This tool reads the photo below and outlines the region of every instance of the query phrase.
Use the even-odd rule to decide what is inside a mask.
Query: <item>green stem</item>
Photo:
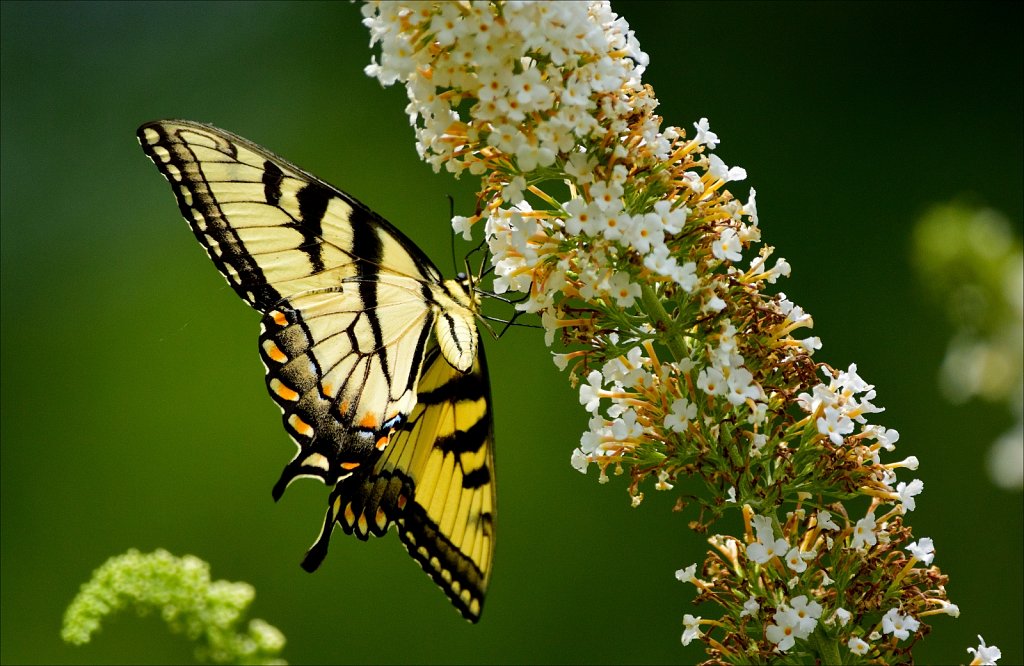
[[[656,325],[656,329],[667,332],[663,339],[666,345],[674,356],[674,360],[678,361],[688,356],[682,340],[675,330],[675,323],[664,308],[660,299],[651,285],[644,282],[641,286],[642,291],[641,298],[645,310]]]

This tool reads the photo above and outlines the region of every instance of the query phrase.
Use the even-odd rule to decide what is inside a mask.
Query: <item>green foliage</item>
[[[176,557],[161,549],[146,555],[133,549],[122,555],[110,558],[96,570],[66,610],[62,630],[62,639],[76,645],[86,644],[101,627],[103,619],[127,608],[134,608],[141,616],[155,609],[174,633],[182,634],[198,644],[195,655],[199,661],[220,664],[284,664],[277,656],[285,645],[285,637],[277,628],[259,619],[250,620],[244,633],[236,630],[242,616],[255,597],[255,589],[247,583],[211,580],[209,564],[194,556]]]

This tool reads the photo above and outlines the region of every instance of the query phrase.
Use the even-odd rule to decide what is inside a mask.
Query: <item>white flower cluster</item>
[[[854,423],[867,424],[866,414],[883,412],[884,408],[875,407],[871,402],[876,396],[874,386],[866,383],[857,373],[857,365],[852,363],[846,372],[841,372],[835,377],[831,377],[828,385],[821,383],[812,388],[812,394],[802,393],[798,396],[798,404],[810,414],[823,413],[816,421],[819,433],[828,437],[835,446],[842,446],[844,437],[854,432]],[[886,441],[887,446],[899,438],[897,433],[890,441]],[[862,393],[866,395],[859,399],[855,397]]]
[[[826,437],[835,447],[842,447],[846,441],[861,442],[872,439],[875,443],[867,447],[867,459],[881,470],[876,476],[875,482],[886,489],[886,499],[897,502],[901,513],[908,513],[916,508],[916,498],[923,490],[923,482],[918,479],[897,484],[894,469],[898,467],[917,468],[917,457],[910,457],[906,461],[880,466],[879,450],[894,451],[900,434],[895,430],[867,423],[866,415],[883,412],[884,408],[875,406],[872,402],[876,396],[874,386],[867,383],[858,375],[856,364],[851,364],[847,371],[831,376],[828,384],[820,383],[813,387],[811,393],[800,393],[797,401],[800,407],[810,414],[817,415],[816,424],[819,434]],[[861,426],[860,433],[854,435],[855,423]]]
[[[591,371],[579,389],[579,400],[592,415],[589,430],[582,436],[580,446],[572,455],[571,463],[579,471],[585,473],[588,465],[602,456],[619,454],[647,437],[661,440],[670,432],[685,434],[698,415],[705,400],[690,395],[686,387],[686,377],[696,366],[691,358],[676,362],[657,362],[652,355],[645,357],[641,346],[635,346],[626,355],[613,359],[600,370]],[[706,355],[694,354],[705,366],[696,373],[695,388],[709,398],[720,398],[734,409],[745,407],[747,422],[755,427],[764,424],[768,414],[768,400],[764,390],[745,366],[743,357],[738,351],[738,334],[734,325],[726,320],[716,338],[717,345],[707,350]],[[658,419],[643,419],[638,423],[633,407],[639,399],[667,407]],[[767,441],[766,435],[754,432],[750,436],[750,453],[755,457]],[[657,490],[671,489],[665,478],[660,478]],[[608,400],[605,419],[601,414],[602,400]]]
[[[815,550],[802,550],[800,546],[791,547],[785,539],[777,538],[771,517],[752,514],[751,523],[757,538],[746,546],[745,553],[757,565],[768,565],[776,556],[795,574],[809,573],[803,579],[820,578],[822,587],[833,583],[824,570],[808,571],[808,565],[818,557]],[[802,594],[780,604],[773,617],[774,623],[767,626],[765,636],[774,643],[776,651],[783,653],[793,648],[797,640],[807,638],[813,632],[824,609],[818,602]],[[882,631],[903,641],[921,627],[921,622],[910,615],[900,613],[898,609],[890,609],[882,619]],[[874,527],[874,515],[870,512],[854,526],[849,547],[859,549],[876,544],[878,540]],[[912,543],[907,548],[913,556],[930,565],[935,552],[931,539],[925,538],[920,543]],[[843,532],[828,511],[818,510],[813,518],[816,529],[824,532]],[[855,635],[848,638],[847,647],[856,655],[865,655],[871,647],[869,643]],[[829,612],[830,622],[838,621],[844,626],[851,620],[850,612],[841,607]],[[745,615],[754,615],[761,604],[753,597],[744,603]],[[682,570],[675,576],[682,582],[693,582],[694,565],[692,569]],[[955,617],[960,611],[951,603],[942,612]],[[800,585],[801,577],[794,577],[788,585],[791,589]],[[825,541],[829,550],[836,544],[829,536]],[[871,636],[876,639],[882,636]]]
[[[654,356],[645,356],[642,346],[635,346],[624,355],[607,362],[601,371],[595,370],[588,375],[586,384],[581,384],[579,391],[579,402],[593,415],[590,421],[590,429],[582,435],[579,447],[572,454],[571,465],[584,474],[590,462],[605,456],[616,455],[635,446],[645,438],[659,437],[663,428],[675,429],[685,427],[685,422],[679,420],[696,417],[696,407],[682,398],[677,399],[675,405],[686,405],[673,423],[639,415],[634,405],[646,402],[649,395],[670,394],[677,390],[682,368],[678,363],[658,363]],[[672,488],[665,477],[660,479],[658,489],[665,490]],[[603,400],[610,400],[603,417],[599,411]],[[608,478],[602,473],[602,482]]]
[[[563,316],[559,305],[565,297],[627,310],[643,297],[643,285],[671,284],[691,296],[705,314],[722,313],[731,280],[774,282],[791,271],[784,259],[767,269],[768,247],[753,259],[746,273],[731,265],[742,260],[743,244],[760,241],[754,190],[745,205],[717,194],[724,183],[746,178],[742,167],[729,167],[715,156],[692,161],[692,168],[678,172],[673,196],[637,202],[630,167],[642,155],[649,165],[665,164],[704,147],[710,150],[720,142],[705,118],[694,124],[694,138],[684,143],[677,128],[659,131],[659,119],[651,113],[658,101],[640,83],[647,59],[624,20],[613,13],[607,3],[549,3],[507,2],[499,6],[488,3],[449,3],[406,6],[400,3],[369,3],[363,8],[372,43],[381,42],[381,59],[366,70],[384,84],[405,81],[410,102],[407,108],[424,160],[457,173],[494,171],[502,175],[501,197],[487,205],[485,233],[495,269],[494,291],[527,293],[519,309],[541,313],[549,345],[558,329],[578,323]],[[654,404],[666,401],[667,428],[681,434],[696,416],[696,397],[680,390],[675,380],[690,369],[663,363],[657,373],[634,366],[628,377],[618,377],[606,367],[598,384],[592,372],[580,395],[595,417],[572,461],[578,470],[603,453],[620,451],[655,426],[625,405],[632,392],[659,384],[665,389]],[[750,401],[750,422],[756,425],[766,417],[766,396],[737,350],[735,327],[726,320],[715,348],[697,352],[698,389],[738,407]],[[570,186],[570,198],[560,203],[546,197],[550,210],[536,212],[524,196],[555,166]],[[791,306],[790,329],[812,324],[796,307],[783,300],[779,307]],[[455,217],[453,227],[468,238],[477,218]],[[611,402],[606,419],[598,415],[599,397],[624,396]],[[821,345],[816,339],[802,344],[810,351]],[[503,157],[501,164],[487,162],[492,153]]]
[[[559,332],[570,351],[553,356],[561,370],[574,360],[572,382],[581,378],[579,400],[592,417],[570,461],[583,474],[596,461],[606,482],[606,468],[646,460],[665,461],[631,468],[634,507],[644,496],[636,490],[645,476],[656,477],[655,489],[666,490],[692,466],[721,484],[725,504],[741,504],[756,491],[757,469],[778,470],[781,481],[795,470],[772,466],[806,443],[793,434],[792,395],[818,381],[808,357],[822,346],[819,338],[794,339],[794,330],[813,327],[812,317],[782,294],[770,299],[761,290],[792,272],[784,258],[768,266],[774,248],[762,247],[743,269],[744,251],[761,241],[755,191],[742,203],[722,188],[747,176],[710,152],[721,142],[704,117],[694,124],[693,137],[673,126],[661,131],[653,92],[640,82],[647,60],[627,24],[604,2],[505,2],[429,3],[371,2],[364,5],[365,22],[382,53],[366,70],[386,85],[404,81],[409,99],[407,110],[421,156],[436,169],[484,177],[477,215],[452,219],[453,228],[468,240],[481,220],[494,268],[494,292],[526,294],[517,309],[540,314],[549,347]],[[879,451],[893,451],[899,433],[867,423],[867,415],[884,411],[872,404],[876,392],[850,367],[797,397],[811,430],[846,469],[865,470],[854,485],[875,499],[864,517],[841,528],[825,509],[808,518],[808,527],[823,538],[799,539],[788,526],[780,537],[770,516],[752,516],[748,543],[719,536],[710,540],[736,568],[742,554],[752,566],[769,566],[785,574],[788,599],[758,598],[758,591],[743,593],[741,617],[759,615],[762,603],[774,613],[763,619],[772,649],[783,653],[813,633],[825,610],[814,595],[833,581],[818,555],[837,544],[865,555],[889,538],[893,517],[913,510],[922,482],[896,483],[895,468],[917,469],[916,457],[882,466]],[[917,630],[918,619],[892,608],[882,628],[900,640]],[[706,452],[734,448],[746,463],[717,471]],[[907,547],[914,559],[929,565],[935,553],[929,538]],[[683,645],[702,637],[702,618],[686,615]],[[857,655],[872,647],[853,631],[847,647]],[[851,611],[834,607],[823,621],[849,623]],[[679,579],[701,587],[693,565],[676,573]],[[897,506],[891,513],[875,519],[879,499]]]
[[[410,102],[406,110],[416,128],[419,153],[438,170],[483,172],[479,156],[463,152],[468,141],[481,142],[515,158],[522,173],[553,165],[558,155],[570,153],[583,137],[592,142],[624,133],[628,116],[637,110],[620,96],[623,88],[640,91],[640,77],[648,61],[625,20],[613,13],[608,2],[506,2],[498,8],[486,2],[428,4],[424,3],[371,2],[363,6],[364,23],[371,31],[371,45],[381,42],[381,59],[366,69],[385,85],[405,81]],[[667,154],[668,142],[653,126],[649,136],[651,145]],[[586,169],[587,155],[576,157],[577,168]],[[603,124],[597,120],[599,112],[611,120]]]
[[[807,562],[813,561],[818,554],[812,549],[804,551],[798,546],[790,547],[788,542],[782,538],[775,538],[774,528],[770,517],[754,515],[751,520],[757,539],[746,546],[746,554],[749,559],[758,564],[764,564],[776,557],[782,558],[790,569],[795,573],[802,573],[807,570]],[[828,512],[819,512],[825,514],[826,520],[830,520]]]
[[[683,231],[694,211],[717,222],[700,230],[700,235],[710,234],[716,262],[741,260],[742,243],[759,240],[754,191],[747,204],[722,206],[712,194],[726,182],[744,179],[744,169],[727,166],[717,157],[699,160],[677,183],[688,195],[648,202],[641,211],[628,204],[630,165],[638,146],[651,164],[667,162],[682,133],[673,127],[660,132],[655,99],[640,83],[647,61],[626,21],[612,12],[607,2],[507,2],[497,7],[489,3],[442,3],[438,6],[367,2],[363,9],[372,43],[381,42],[381,59],[366,69],[383,83],[405,82],[409,99],[407,111],[416,130],[418,151],[436,169],[479,174],[496,169],[504,173],[503,199],[488,206],[485,234],[494,257],[496,293],[510,290],[530,294],[520,308],[533,313],[552,307],[559,293],[631,308],[645,282],[669,281],[701,299],[707,312],[720,312],[726,283],[706,266],[680,259],[680,247],[666,242]],[[571,182],[571,198],[554,204],[555,215],[534,214],[524,196],[553,167]],[[719,144],[706,119],[699,120],[685,152]],[[468,239],[476,218],[455,217],[453,227]],[[771,282],[790,270],[784,260],[760,278]],[[499,165],[487,162],[492,153],[507,159]],[[566,291],[566,272],[573,273],[573,289]],[[577,238],[591,239],[582,248]]]
[[[833,583],[826,570],[817,567],[818,552],[812,548],[804,551],[800,545],[791,547],[786,539],[778,537],[771,517],[752,514],[749,521],[757,538],[746,545],[745,556],[755,564],[772,566],[772,560],[779,558],[795,575],[786,583],[790,590],[800,587],[802,582],[820,580],[820,586],[825,587]],[[802,594],[780,605],[773,618],[775,623],[766,627],[766,636],[774,643],[778,652],[785,652],[794,646],[795,641],[807,638],[814,629],[825,608],[817,602]],[[920,628],[920,621],[912,615],[901,613],[898,608],[890,608],[882,619],[882,633],[893,635],[896,639],[905,640]],[[853,526],[848,545],[852,550],[864,550],[879,542],[874,513],[870,512]],[[825,536],[825,550],[832,550],[836,543],[830,533],[843,533],[841,526],[834,521],[829,511],[819,510],[815,514],[810,525]],[[909,544],[906,548],[916,560],[930,566],[935,554],[932,539],[924,538],[917,542]],[[846,645],[855,655],[866,654],[871,645],[858,636],[852,636]],[[849,623],[852,614],[844,608],[838,607],[828,613],[830,623],[837,621],[843,626]],[[941,600],[933,602],[941,608],[930,613],[941,613],[955,617],[959,616],[959,608],[955,605]],[[676,578],[683,582],[698,582],[695,578],[696,564],[676,572]],[[743,615],[754,615],[761,603],[752,596],[744,605]],[[870,637],[877,640],[881,635]]]

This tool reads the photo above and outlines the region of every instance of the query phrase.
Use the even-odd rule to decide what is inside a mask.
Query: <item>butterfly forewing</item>
[[[493,442],[486,372],[474,320],[476,305],[462,284],[442,281],[438,270],[408,238],[357,200],[247,140],[214,127],[188,121],[157,121],[138,128],[140,145],[170,183],[182,214],[232,289],[263,315],[259,345],[270,394],[282,410],[285,428],[300,448],[273,489],[277,499],[293,479],[308,475],[334,486],[323,532],[303,563],[311,571],[323,558],[334,522],[363,539],[395,524],[407,548],[468,619],[478,620],[489,577],[494,538]]]

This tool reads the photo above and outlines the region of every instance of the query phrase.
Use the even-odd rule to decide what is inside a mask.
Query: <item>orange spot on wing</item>
[[[278,347],[273,341],[268,340],[263,343],[263,347],[269,358],[279,363],[283,363],[289,359]]]
[[[274,322],[280,326],[285,326],[288,322],[286,315],[284,313],[275,310],[271,314]]]
[[[389,442],[390,435],[381,437],[377,440],[376,445],[376,450],[382,451],[388,446]]]
[[[358,424],[361,427],[368,429],[373,429],[378,426],[378,422],[376,417],[371,413],[367,413],[360,421]]]
[[[399,510],[404,510],[405,506],[406,506],[407,500],[406,496],[403,494],[399,496],[397,502],[397,506]]]
[[[321,386],[321,391],[323,395],[328,396],[333,395],[334,389],[333,384],[327,383],[323,383]]]
[[[348,470],[355,469],[359,467],[361,463],[357,462],[343,462],[339,464],[343,469]]]
[[[304,436],[311,437],[314,433],[313,427],[306,423],[300,418],[296,414],[292,414],[288,420],[289,423],[296,432]]]
[[[297,392],[276,379],[272,379],[270,385],[275,394],[285,400],[294,401],[298,399],[299,395]]]
[[[339,406],[339,412],[344,416],[349,410],[350,404],[348,400],[343,400]]]

